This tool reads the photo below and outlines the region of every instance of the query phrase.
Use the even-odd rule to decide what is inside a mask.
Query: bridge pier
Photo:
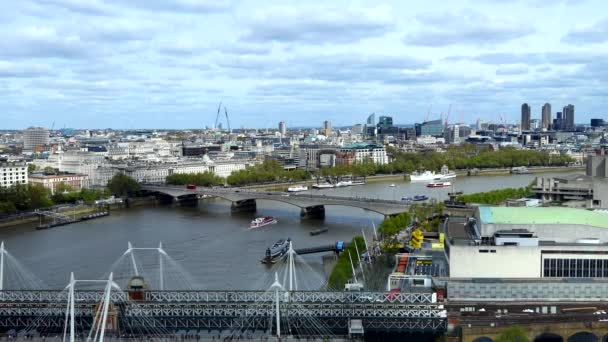
[[[325,216],[325,207],[322,205],[316,205],[318,206],[313,206],[302,208],[300,214],[301,218],[310,218],[323,219]]]
[[[197,206],[198,204],[198,196],[197,194],[193,194],[191,195],[187,195],[181,196],[176,198],[176,201],[179,205],[184,206]]]
[[[231,211],[234,212],[255,212],[257,209],[256,199],[245,199],[245,200],[235,201],[232,202],[231,207]]]

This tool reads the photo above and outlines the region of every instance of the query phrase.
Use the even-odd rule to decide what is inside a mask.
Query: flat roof
[[[582,209],[558,207],[494,207],[484,206],[478,208],[480,214],[479,216],[482,224],[516,224],[520,225],[529,224],[562,225],[568,224],[571,225],[585,225],[604,228],[608,228],[608,214],[600,212]]]

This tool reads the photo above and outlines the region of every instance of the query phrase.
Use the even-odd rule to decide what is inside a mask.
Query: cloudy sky
[[[318,126],[328,118],[336,126],[363,122],[370,112],[392,115],[397,123],[412,123],[426,119],[430,107],[430,118],[438,117],[452,105],[450,121],[474,122],[478,118],[499,122],[501,116],[508,122],[518,121],[521,103],[531,103],[534,117],[539,118],[542,103],[551,102],[554,113],[569,102],[576,106],[576,122],[586,124],[591,117],[606,117],[608,102],[608,2],[602,0],[486,0],[364,1],[333,1],[164,0],[4,0],[0,16],[0,129],[39,125],[61,127],[103,127],[126,128],[147,127],[189,128],[213,126],[219,101],[226,104],[233,127],[275,127],[281,119],[291,126]]]

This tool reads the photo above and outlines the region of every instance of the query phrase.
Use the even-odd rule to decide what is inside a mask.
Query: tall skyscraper
[[[23,151],[35,151],[37,147],[40,147],[49,144],[49,130],[45,128],[41,127],[29,127],[23,131],[23,140],[24,144]]]
[[[375,113],[371,113],[373,114],[369,115],[366,122],[367,126],[375,126]]]
[[[529,131],[530,129],[531,110],[529,105],[527,103],[523,103],[521,109],[521,131]]]
[[[326,120],[325,122],[324,120],[324,135],[326,136],[330,136],[332,131],[332,126],[331,121]]]
[[[286,125],[284,121],[280,121],[278,127],[279,131],[282,136],[286,136],[287,129]]]
[[[551,106],[549,103],[545,103],[542,108],[542,130],[549,130],[552,122],[551,113]]]
[[[568,130],[573,130],[574,128],[574,106],[571,104],[569,104],[563,108],[563,129]]]
[[[380,129],[387,129],[393,127],[393,118],[389,116],[380,116],[379,119],[377,126]]]

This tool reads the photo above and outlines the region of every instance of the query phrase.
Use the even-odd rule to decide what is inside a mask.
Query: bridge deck
[[[259,291],[145,291],[141,300],[130,300],[131,293],[117,292],[112,294],[112,316],[117,317],[120,331],[129,331],[135,326],[141,332],[148,332],[158,328],[173,332],[182,329],[215,329],[266,330],[271,329],[269,323],[275,315],[275,292]],[[337,333],[346,333],[350,319],[362,319],[365,329],[389,331],[442,331],[446,328],[445,314],[441,307],[433,302],[433,296],[429,293],[336,292],[308,291],[280,292],[279,303],[282,320],[286,327],[299,327],[303,329],[313,320],[330,331]],[[55,332],[64,326],[67,301],[67,291],[4,291],[0,292],[0,329],[21,329],[34,326],[44,331]],[[88,329],[104,293],[98,291],[75,291],[75,314],[78,318],[80,329]]]
[[[262,191],[250,189],[226,188],[207,188],[187,189],[181,186],[142,185],[141,189],[147,191],[165,194],[176,198],[191,195],[220,197],[233,202],[248,200],[272,200],[287,203],[302,208],[325,205],[336,205],[349,206],[377,212],[384,215],[393,215],[408,211],[410,205],[406,202],[374,198],[334,196],[323,194],[301,193],[290,193]]]

